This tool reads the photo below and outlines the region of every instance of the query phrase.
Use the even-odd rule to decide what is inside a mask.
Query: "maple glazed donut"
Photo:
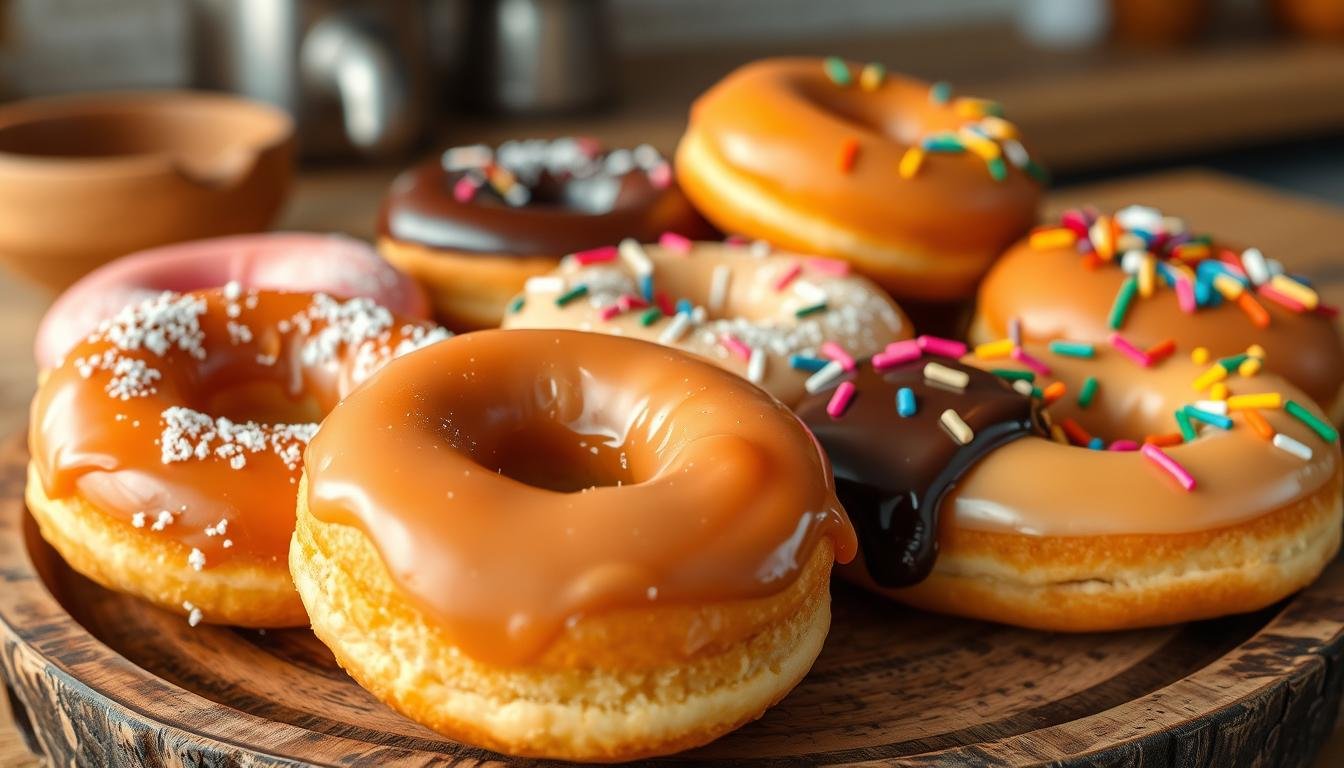
[[[1014,348],[1010,339],[990,342],[962,361],[928,355],[902,341],[829,392],[816,394],[797,409],[833,461],[838,493],[859,535],[860,555],[844,574],[875,591],[920,608],[1051,631],[1100,631],[1161,625],[1260,609],[1311,583],[1340,548],[1341,468],[1338,434],[1304,393],[1273,374],[1223,376],[1224,400],[1210,400],[1208,368],[1176,354],[1142,364],[1121,338],[1119,348],[1071,341]],[[1237,371],[1236,359],[1215,363]]]
[[[821,648],[830,620],[828,576],[833,562],[854,556],[854,533],[838,504],[821,449],[788,409],[740,378],[679,351],[636,340],[568,331],[498,330],[468,334],[392,362],[334,410],[309,445],[290,562],[317,635],[356,681],[400,712],[452,738],[514,755],[616,762],[697,746],[757,717],[801,680]]]
[[[298,233],[271,233],[222,237],[160,247],[122,257],[91,271],[60,295],[44,315],[35,338],[35,355],[40,371],[56,367],[64,353],[124,307],[152,298],[162,291],[182,292],[218,288],[235,281],[245,289],[318,292],[344,298],[367,297],[401,317],[424,318],[430,313],[427,299],[418,284],[383,261],[369,244],[341,235]]]
[[[1029,156],[1012,124],[1003,119],[998,104],[982,99],[954,98],[946,83],[930,84],[885,73],[879,64],[858,65],[833,58],[782,58],[754,62],[735,71],[696,100],[676,155],[678,178],[689,199],[721,230],[766,240],[784,249],[844,259],[902,300],[942,302],[967,298],[994,258],[1035,223],[1045,173]]]
[[[1109,215],[1090,210],[1066,210],[1058,223],[1041,228],[1006,253],[982,283],[971,338],[980,341],[1003,337],[1017,324],[1019,335],[1030,342],[1069,338],[1103,344],[1118,331],[1143,350],[1171,342],[1188,351],[1202,346],[1213,359],[1239,354],[1254,344],[1263,350],[1263,366],[1291,381],[1330,414],[1335,424],[1344,419],[1344,347],[1334,321],[1336,310],[1326,305],[1303,278],[1284,273],[1283,265],[1254,248],[1241,249],[1191,231],[1184,221],[1145,206],[1131,206]]]
[[[222,289],[184,294],[166,293],[123,310],[104,322],[47,375],[34,398],[29,439],[31,456],[25,499],[43,535],[74,569],[108,588],[133,594],[198,621],[254,627],[299,626],[308,622],[288,574],[287,557],[303,451],[322,417],[356,384],[389,358],[446,337],[444,330],[401,319],[367,299],[338,300],[319,294],[244,291],[236,282]]]
[[[768,254],[762,244],[700,243],[665,235],[658,245],[641,245],[632,240],[567,256],[552,274],[530,280],[505,315],[504,328],[566,328],[628,336],[669,345],[701,356],[758,384],[786,404],[796,403],[805,393],[806,382],[829,364],[826,375],[882,350],[888,343],[912,337],[911,324],[902,311],[879,287],[849,270],[848,262],[786,253]]]
[[[607,150],[591,139],[565,138],[508,142],[495,149],[482,145],[453,148],[401,174],[392,184],[380,211],[378,248],[386,259],[424,283],[441,320],[457,331],[497,326],[511,297],[520,290],[528,277],[548,272],[564,254],[614,242],[626,236],[648,241],[667,231],[695,238],[713,233],[675,184],[670,165],[653,147]]]

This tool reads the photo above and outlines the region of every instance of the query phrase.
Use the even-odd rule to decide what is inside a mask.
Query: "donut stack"
[[[447,736],[512,755],[604,762],[657,756],[704,744],[758,717],[805,677],[829,632],[831,570],[883,598],[923,609],[1055,631],[1103,631],[1159,625],[1261,609],[1313,581],[1340,548],[1344,356],[1333,314],[1307,279],[1252,244],[1229,244],[1153,207],[1073,210],[1042,224],[1037,212],[1048,177],[1029,143],[998,103],[840,58],[756,61],[731,74],[697,100],[672,160],[648,145],[616,150],[579,137],[452,148],[399,176],[382,203],[376,248],[346,238],[281,233],[185,244],[129,256],[86,276],[52,306],[35,341],[41,381],[32,409],[27,502],[42,534],[79,573],[208,626],[311,627],[355,680],[393,708]]]

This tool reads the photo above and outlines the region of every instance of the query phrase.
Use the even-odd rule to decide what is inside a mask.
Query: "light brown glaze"
[[[971,120],[958,114],[954,103],[934,103],[928,83],[889,74],[875,91],[858,86],[861,63],[847,64],[855,83],[844,87],[830,80],[819,58],[781,58],[758,61],[736,70],[696,100],[677,160],[678,177],[688,196],[719,229],[766,239],[786,249],[852,259],[869,275],[901,298],[918,297],[942,300],[967,295],[989,261],[1034,222],[1042,185],[1020,170],[1011,169],[1001,183],[989,177],[985,161],[973,153],[929,154],[916,177],[904,180],[897,172],[905,151],[932,132],[956,131]],[[693,159],[701,154],[742,182],[731,184]],[[849,172],[840,169],[840,155],[846,142],[857,142],[857,155]],[[821,237],[814,229],[827,229],[833,236]]]
[[[451,641],[475,659],[513,664],[536,657],[572,617],[658,602],[697,603],[774,594],[791,583],[821,536],[833,539],[839,561],[848,562],[856,551],[855,534],[835,497],[828,464],[809,434],[787,408],[734,375],[674,350],[639,341],[567,331],[513,330],[472,333],[395,361],[341,404],[307,448],[308,508],[318,520],[355,526],[372,540],[397,587],[446,630]]]
[[[1174,291],[1160,290],[1148,299],[1136,298],[1120,330],[1141,349],[1171,337],[1178,342],[1180,353],[1187,355],[1196,346],[1206,346],[1215,357],[1243,353],[1250,344],[1260,344],[1266,351],[1265,367],[1293,382],[1330,413],[1344,384],[1344,348],[1334,323],[1324,315],[1296,313],[1268,300],[1260,302],[1272,317],[1269,326],[1258,329],[1240,309],[1229,303],[1188,314],[1181,311]],[[1076,251],[1069,249],[1034,249],[1024,241],[1007,252],[989,273],[981,287],[973,335],[979,340],[1004,337],[1011,318],[1020,318],[1025,338],[1040,341],[1061,338],[1106,343],[1109,337],[1108,314],[1126,274],[1114,265],[1088,270]]]
[[[30,448],[42,484],[50,499],[80,496],[105,513],[152,536],[169,537],[203,552],[207,566],[233,558],[284,563],[293,526],[295,498],[306,434],[357,383],[394,353],[441,336],[419,323],[408,324],[366,300],[339,301],[295,293],[230,293],[215,291],[169,295],[123,312],[68,354],[43,382],[32,404]],[[251,419],[261,424],[240,439],[260,436],[266,443],[256,451],[244,446],[220,450],[223,438],[185,435],[179,445],[167,430],[174,406],[233,420],[238,426]],[[97,361],[126,366],[142,364],[159,375],[121,399],[108,394],[117,374]],[[171,447],[205,444],[201,456],[165,458],[165,438]],[[129,340],[157,336],[170,340],[163,354]],[[162,510],[172,517],[159,531],[152,528]]]

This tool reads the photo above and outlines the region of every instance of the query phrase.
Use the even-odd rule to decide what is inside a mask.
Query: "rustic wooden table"
[[[1344,211],[1321,203],[1288,197],[1282,193],[1204,171],[1190,170],[1059,191],[1050,197],[1051,209],[1090,201],[1105,208],[1140,201],[1181,213],[1197,228],[1217,231],[1227,238],[1253,244],[1317,279],[1328,301],[1344,305]],[[281,228],[345,232],[364,237],[371,235],[371,215],[391,173],[387,171],[329,171],[308,173],[300,179]],[[9,363],[0,368],[0,434],[21,427],[36,376],[29,349],[35,325],[49,298],[30,287],[0,275],[0,358]],[[34,766],[38,763],[25,750],[6,713],[0,714],[0,766]],[[1320,767],[1344,764],[1344,729],[1339,729],[1317,762]],[[1289,201],[1288,212],[1264,217],[1264,208],[1275,202],[1281,211]]]

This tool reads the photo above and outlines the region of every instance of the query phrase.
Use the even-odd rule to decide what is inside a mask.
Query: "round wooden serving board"
[[[1284,604],[1250,615],[1155,630],[1103,635],[1053,635],[919,613],[836,584],[834,624],[824,652],[805,682],[760,720],[700,750],[668,758],[666,762],[725,766],[786,766],[823,764],[1020,766],[1048,762],[1070,766],[1305,765],[1330,731],[1340,703],[1344,636],[1344,564],[1335,563],[1317,584]],[[41,539],[22,502],[26,452],[21,436],[0,444],[0,658],[13,715],[31,747],[55,764],[99,766],[483,765],[504,762],[501,756],[444,739],[384,708],[348,678],[309,631],[247,631],[188,625],[183,619],[98,587],[68,569]]]

